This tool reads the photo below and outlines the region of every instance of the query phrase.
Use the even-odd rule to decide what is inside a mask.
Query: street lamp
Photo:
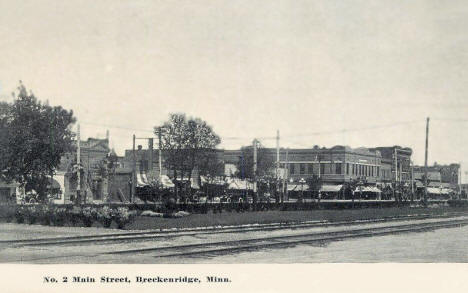
[[[303,188],[305,182],[307,182],[303,179],[305,178],[301,178],[299,181],[299,182],[301,185],[301,200],[299,201],[302,201],[303,197],[303,193],[304,189]]]

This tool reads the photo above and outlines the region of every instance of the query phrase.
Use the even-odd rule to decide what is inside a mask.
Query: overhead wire
[[[284,135],[280,138],[299,138],[313,136],[331,134],[353,132],[365,131],[369,130],[389,128],[412,124],[421,123],[425,121],[412,120],[414,121],[405,121],[382,125],[377,125],[358,128],[346,129],[341,129],[325,131],[320,131],[316,132],[306,133],[291,135]],[[154,131],[149,129],[137,128],[121,126],[106,124],[95,123],[91,122],[81,122],[81,124],[112,128],[113,129],[119,129],[131,131],[140,131],[145,132],[154,133]],[[252,139],[252,137],[223,136],[221,136],[222,139],[227,140],[245,140]],[[277,138],[274,136],[266,136],[264,137],[256,137],[257,139],[262,140],[272,140]]]

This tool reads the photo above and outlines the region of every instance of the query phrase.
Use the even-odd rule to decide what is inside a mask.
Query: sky
[[[413,148],[415,164],[424,164],[425,120],[430,116],[429,149],[429,163],[461,162],[463,170],[467,166],[468,86],[468,6],[465,1],[405,0],[383,1],[304,1],[256,0],[221,1],[137,1],[108,0],[92,1],[6,1],[0,0],[0,100],[9,101],[20,79],[40,99],[73,110],[81,126],[82,137],[105,137],[106,129],[110,131],[111,145],[120,154],[132,147],[132,135],[150,137],[154,126],[162,124],[172,112],[180,112],[206,120],[222,138],[221,148],[233,149],[251,143],[254,138],[259,138],[263,145],[274,147],[276,130],[280,131],[280,147],[298,147],[348,145],[352,147],[369,147],[399,145]]]

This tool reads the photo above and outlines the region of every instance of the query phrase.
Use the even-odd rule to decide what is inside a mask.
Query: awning
[[[288,189],[288,191],[303,191],[301,190],[307,191],[309,188],[310,187],[306,184],[302,184],[288,183],[287,187]]]
[[[368,186],[366,191],[376,193],[381,193],[381,190],[378,188],[374,186]]]
[[[200,176],[200,180],[202,185],[207,184],[221,185],[225,185],[227,183],[221,178],[217,177],[213,178],[209,178],[205,176]]]
[[[253,184],[252,184],[246,180],[236,179],[230,179],[228,182],[228,189],[241,190],[252,190],[253,188]]]
[[[146,173],[141,173],[141,177],[144,183],[146,183],[148,186],[149,182],[147,178]]]
[[[448,195],[453,192],[452,191],[452,190],[447,188],[443,188],[442,190],[441,188],[441,194]]]
[[[441,189],[437,188],[429,187],[427,187],[427,193],[432,194],[441,194]]]
[[[159,177],[159,183],[165,188],[173,188],[175,186],[173,182],[171,180],[167,175],[163,175]]]
[[[342,188],[343,185],[322,185],[321,189],[319,190],[322,192],[340,192]]]
[[[144,179],[146,179],[146,175],[144,178],[143,175],[145,174],[137,172],[136,176],[137,178],[137,187],[143,187],[149,185]]]
[[[442,184],[441,182],[429,182],[428,185],[428,187],[434,187],[439,188],[443,185]]]
[[[196,178],[191,178],[191,188],[196,189],[200,189],[200,185],[198,184],[198,180],[194,179]]]
[[[366,192],[377,193],[381,193],[381,190],[378,188],[374,186],[365,186],[361,187],[357,187],[355,190],[355,192]]]

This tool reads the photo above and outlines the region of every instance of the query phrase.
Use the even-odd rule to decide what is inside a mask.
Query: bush
[[[51,221],[54,225],[59,226],[64,226],[67,216],[67,211],[65,208],[59,207],[55,207],[52,212],[51,219]]]
[[[97,211],[97,219],[104,227],[108,228],[111,226],[112,222],[113,213],[110,207],[108,206],[104,206]]]
[[[76,226],[78,222],[82,219],[82,209],[79,207],[71,207],[73,208],[68,207],[65,213],[65,218],[70,222],[72,226]]]
[[[96,220],[97,212],[95,208],[87,207],[86,207],[81,210],[81,218],[85,227],[91,227],[94,221]]]
[[[51,219],[54,215],[54,208],[50,206],[46,205],[42,205],[36,209],[37,211],[37,218],[41,224],[46,225],[50,225],[52,221]]]
[[[120,207],[115,210],[114,211],[113,215],[119,229],[123,229],[125,225],[133,221],[134,217],[135,217],[135,213],[129,211],[129,209],[124,207]]]
[[[28,221],[29,224],[35,224],[39,216],[39,212],[35,205],[31,206],[30,206],[25,209],[25,217]]]
[[[3,208],[1,212],[4,214],[7,223],[13,222],[12,221],[15,217],[16,207],[12,205],[8,205],[10,206],[4,206],[4,210]]]
[[[16,208],[14,216],[15,216],[17,224],[18,223],[24,223],[25,219],[25,208],[22,206],[20,206]]]

